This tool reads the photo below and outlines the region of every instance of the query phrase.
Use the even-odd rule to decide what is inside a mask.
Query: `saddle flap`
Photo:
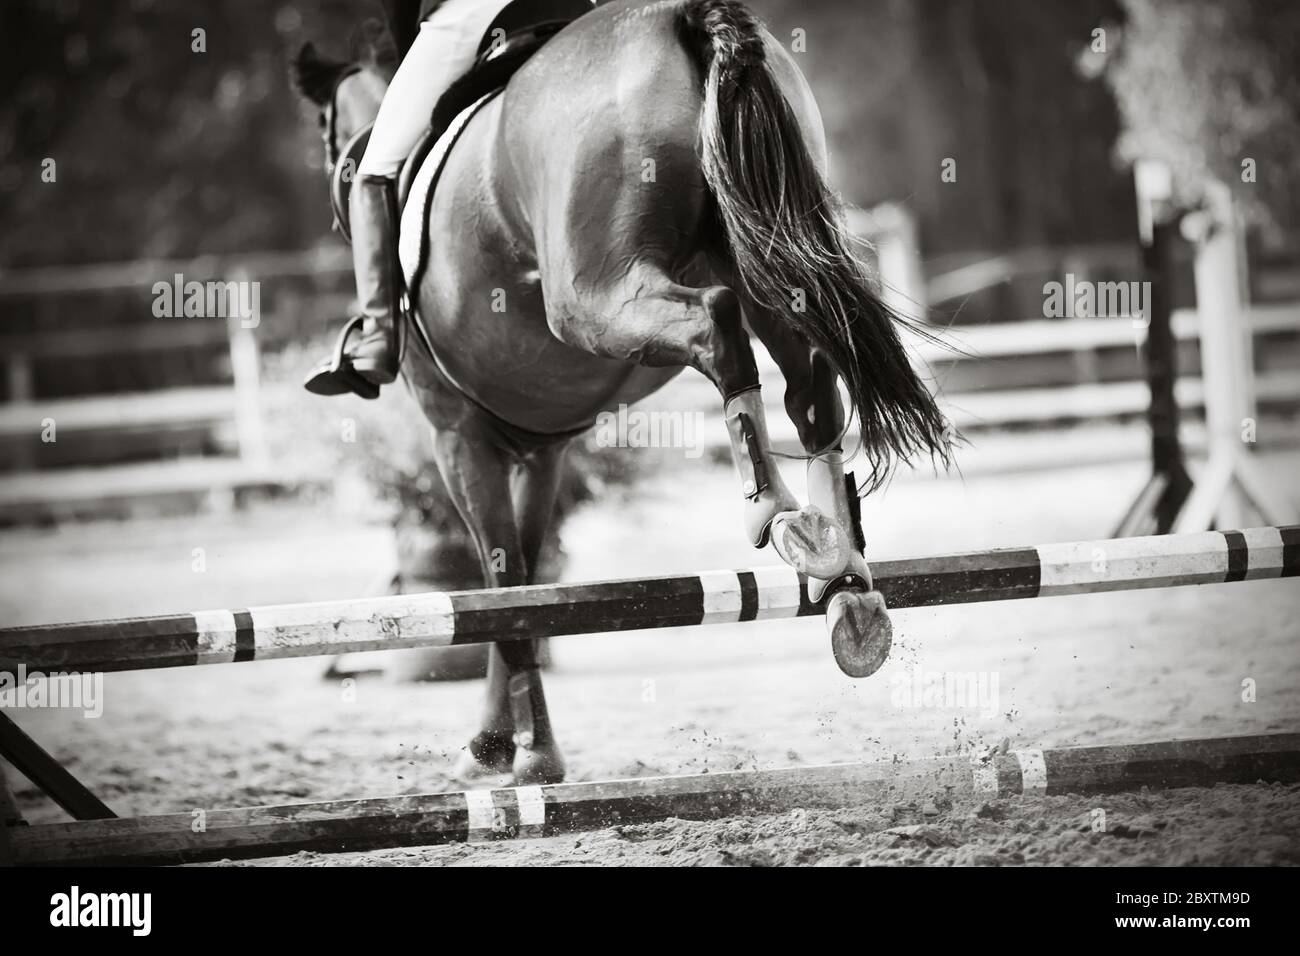
[[[350,241],[350,224],[349,201],[350,190],[369,140],[373,123],[362,128],[347,141],[340,152],[330,183],[330,200],[336,223],[344,236]]]
[[[483,105],[501,91],[493,90],[465,108],[423,156],[417,151],[403,168],[399,192],[402,209],[398,248],[400,260],[408,288],[415,288],[426,249],[426,219],[430,205],[430,194],[452,147],[468,123]]]

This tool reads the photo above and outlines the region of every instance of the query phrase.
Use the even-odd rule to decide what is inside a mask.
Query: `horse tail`
[[[865,453],[870,466],[867,490],[878,488],[898,461],[907,461],[920,451],[949,465],[950,449],[943,415],[910,364],[897,329],[916,325],[884,304],[852,250],[839,203],[812,158],[794,114],[765,58],[762,25],[737,0],[687,0],[678,14],[679,32],[705,75],[700,148],[702,171],[712,194],[732,262],[745,293],[760,306],[785,319],[805,343],[824,354],[845,382],[852,409],[860,421]]]

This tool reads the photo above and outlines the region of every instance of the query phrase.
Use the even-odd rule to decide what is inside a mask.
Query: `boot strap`
[[[747,480],[745,489],[748,497],[756,497],[770,485],[766,459],[760,446],[758,433],[750,416],[746,413],[739,413],[738,423],[752,473]]]

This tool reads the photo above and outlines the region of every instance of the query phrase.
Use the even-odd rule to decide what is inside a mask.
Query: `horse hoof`
[[[512,773],[510,762],[503,767],[486,763],[475,757],[469,750],[465,748],[458,758],[451,775],[453,781],[470,786],[486,781],[505,782]]]
[[[516,786],[524,786],[552,784],[563,782],[567,768],[557,745],[552,744],[545,747],[519,747],[514,754],[513,769]]]
[[[870,676],[880,668],[888,657],[892,641],[892,625],[889,619],[883,595],[878,591],[846,590],[837,591],[829,601],[826,614],[834,658],[841,671],[848,676],[858,678]]]
[[[840,525],[815,506],[809,505],[796,512],[785,512],[774,517],[772,525],[772,539],[777,552],[785,562],[797,571],[811,577],[829,579],[837,578],[849,564],[854,550],[852,543]]]
[[[471,784],[490,778],[507,776],[512,773],[516,748],[508,735],[480,733],[462,750],[452,771],[452,778],[459,782]]]

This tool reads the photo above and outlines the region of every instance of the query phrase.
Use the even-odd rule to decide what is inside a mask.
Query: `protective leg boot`
[[[861,537],[860,516],[855,504],[856,488],[852,486],[852,474],[845,474],[842,451],[835,449],[809,461],[807,471],[809,502],[835,521],[853,543],[846,566],[836,575],[828,577],[810,577],[808,584],[810,600],[818,604],[831,584],[862,588],[868,591],[872,589],[872,577],[863,553],[864,543]]]
[[[771,452],[760,388],[756,386],[731,397],[724,405],[724,414],[733,456],[741,481],[743,494],[747,501],[744,520],[748,538],[755,547],[763,548],[769,540],[773,521],[778,514],[799,510],[799,503],[784,484]]]

